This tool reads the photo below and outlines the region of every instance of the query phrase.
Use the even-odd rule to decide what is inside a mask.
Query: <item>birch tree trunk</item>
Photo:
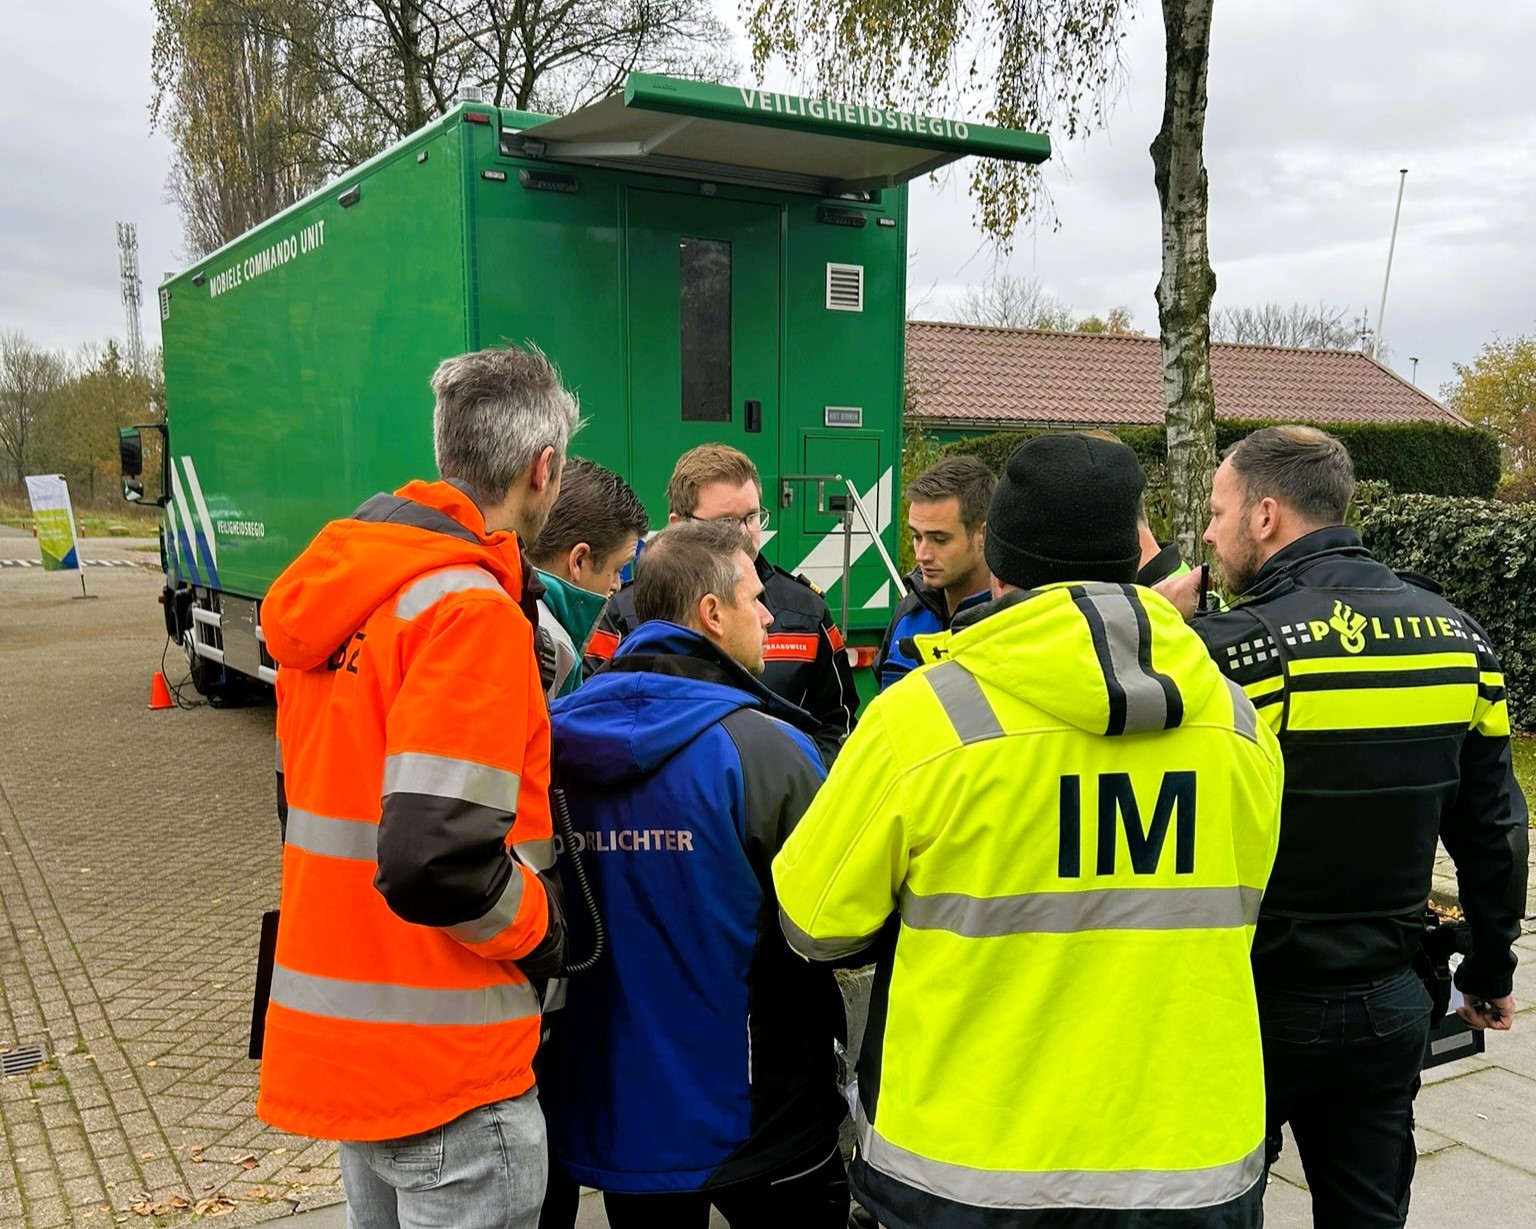
[[[1207,236],[1208,182],[1202,155],[1213,0],[1162,0],[1166,45],[1165,107],[1162,127],[1150,148],[1161,209],[1162,269],[1157,289],[1164,388],[1172,524],[1183,558],[1191,564],[1205,556],[1201,536],[1206,519],[1211,480],[1216,467],[1215,404],[1210,368],[1210,312],[1216,281],[1209,259]]]

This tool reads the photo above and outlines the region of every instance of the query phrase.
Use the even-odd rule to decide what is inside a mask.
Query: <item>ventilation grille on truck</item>
[[[826,306],[828,310],[863,312],[864,266],[828,263],[826,273]]]

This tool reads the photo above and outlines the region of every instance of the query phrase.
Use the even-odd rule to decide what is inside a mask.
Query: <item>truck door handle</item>
[[[746,400],[744,406],[745,431],[749,433],[762,433],[762,402],[757,400]]]

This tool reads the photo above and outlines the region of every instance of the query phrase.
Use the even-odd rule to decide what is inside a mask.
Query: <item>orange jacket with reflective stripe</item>
[[[529,620],[520,607],[524,575],[515,534],[487,534],[476,504],[450,483],[415,482],[328,526],[275,583],[262,609],[262,628],[278,670],[279,807],[285,813],[281,911],[257,1112],[279,1129],[321,1138],[375,1140],[417,1133],[529,1088],[540,1023],[540,1002],[528,979],[557,968],[564,934],[537,873],[553,864],[548,798],[549,728]]]

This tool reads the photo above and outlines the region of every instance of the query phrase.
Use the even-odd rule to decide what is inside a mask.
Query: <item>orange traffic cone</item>
[[[148,707],[152,710],[168,709],[175,707],[165,676],[162,671],[156,671],[153,677]]]

